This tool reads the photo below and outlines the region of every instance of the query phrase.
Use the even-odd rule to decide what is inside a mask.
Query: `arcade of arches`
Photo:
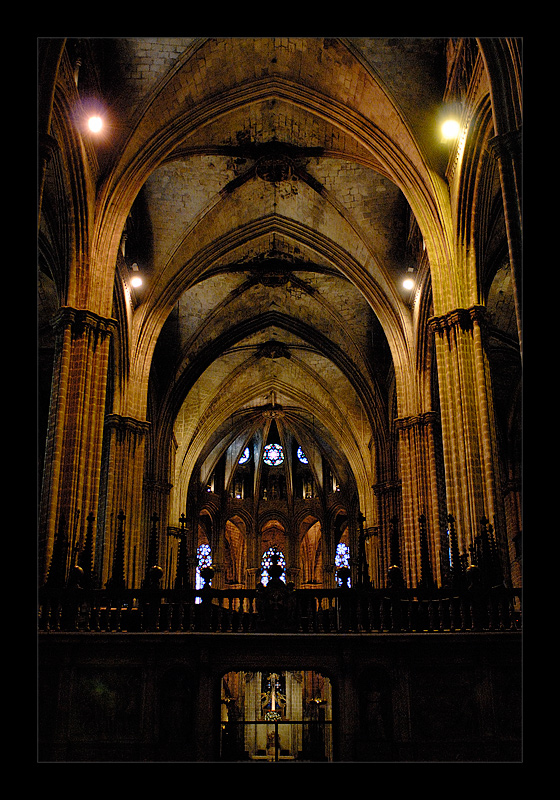
[[[197,554],[196,567],[211,567],[213,571],[211,585],[215,588],[254,588],[265,576],[267,555],[274,549],[283,565],[282,579],[299,588],[310,586],[334,588],[340,580],[338,568],[349,567],[351,560],[350,541],[357,542],[359,525],[354,503],[343,500],[340,486],[328,463],[310,442],[306,451],[316,455],[308,457],[289,428],[281,411],[273,410],[274,417],[268,417],[262,426],[255,428],[249,441],[241,434],[220,458],[205,484],[205,491],[196,491],[197,535],[193,544]],[[170,572],[167,582],[179,571],[171,549],[167,561]]]
[[[38,40],[39,209],[38,226],[39,465],[41,488],[38,545],[41,585],[64,586],[77,566],[90,587],[104,590],[117,576],[129,590],[142,587],[152,567],[160,568],[162,590],[209,585],[215,590],[253,590],[266,581],[270,564],[281,564],[283,581],[297,590],[387,586],[390,567],[399,566],[404,587],[448,586],[454,570],[475,560],[482,526],[492,534],[501,585],[521,589],[521,398],[522,328],[521,278],[521,41],[513,38],[101,37]],[[439,125],[451,113],[458,126],[452,138],[444,138]],[[101,121],[95,130],[87,126],[93,114]]]

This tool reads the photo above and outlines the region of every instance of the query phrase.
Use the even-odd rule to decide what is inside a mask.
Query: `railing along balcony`
[[[436,633],[476,631],[508,632],[521,630],[521,590],[499,587],[458,592],[447,589],[426,590],[418,589],[290,589],[283,585],[256,589],[196,590],[125,589],[41,589],[39,593],[39,631],[122,632],[202,632],[229,633],[280,632],[307,634],[382,633]]]

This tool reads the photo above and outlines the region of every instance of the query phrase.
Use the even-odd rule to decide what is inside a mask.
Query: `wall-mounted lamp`
[[[461,129],[461,122],[463,110],[460,102],[455,102],[451,103],[446,103],[440,110],[438,116],[438,124],[442,143],[451,143],[459,136]]]
[[[143,281],[141,276],[139,273],[139,268],[137,263],[133,263],[131,268],[134,274],[131,279],[131,286],[137,288],[143,285]]]
[[[407,271],[409,273],[408,277],[403,280],[403,287],[407,290],[412,290],[415,285],[415,281],[413,280],[412,275],[414,272],[414,267],[409,267]]]
[[[458,136],[460,128],[459,122],[453,118],[449,118],[444,121],[441,127],[441,130],[444,141],[449,141],[454,139]]]
[[[102,118],[98,115],[94,115],[88,118],[88,127],[91,132],[95,133],[99,133],[103,126],[103,122]]]

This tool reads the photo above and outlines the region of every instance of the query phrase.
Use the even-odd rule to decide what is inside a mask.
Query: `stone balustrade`
[[[252,590],[244,589],[215,590],[211,588],[199,590],[120,589],[116,590],[42,589],[39,594],[39,631],[122,632],[212,632],[244,633],[283,632],[307,634],[381,633],[438,633],[472,631],[517,631],[521,629],[521,590],[499,587],[459,592],[442,589],[427,591],[419,589],[292,589],[283,585]]]

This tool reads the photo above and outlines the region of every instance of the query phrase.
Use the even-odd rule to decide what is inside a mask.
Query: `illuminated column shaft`
[[[441,410],[445,476],[448,509],[455,519],[460,551],[468,552],[483,516],[488,517],[498,533],[503,535],[503,511],[498,492],[499,467],[489,367],[484,346],[482,326],[484,307],[475,306],[469,309],[460,309],[430,320],[429,324],[435,335]]]
[[[399,457],[401,472],[403,519],[401,552],[403,577],[407,586],[415,588],[426,575],[422,575],[420,557],[421,549],[419,516],[424,515],[426,519],[431,575],[437,583],[441,584],[440,554],[442,533],[445,529],[444,525],[445,515],[440,499],[441,493],[437,472],[438,455],[436,446],[435,429],[437,422],[437,412],[427,412],[418,416],[396,419],[396,426],[399,433]]]
[[[106,490],[103,506],[104,528],[104,540],[99,571],[103,587],[110,575],[115,543],[116,519],[122,509],[126,517],[125,534],[125,577],[128,588],[135,588],[139,586],[144,576],[149,534],[147,523],[143,518],[143,485],[145,437],[150,423],[112,414],[106,419],[106,459],[107,463]]]
[[[97,512],[101,467],[101,461],[110,337],[115,328],[115,322],[87,311],[63,307],[53,322],[56,339],[54,364],[39,525],[39,561],[43,580],[47,575],[52,554],[54,537],[62,517],[65,521],[70,542],[70,553],[84,541],[88,514]]]
[[[244,679],[246,683],[245,688],[245,704],[244,711],[246,720],[253,720],[257,719],[257,713],[260,717],[258,702],[260,695],[260,673],[244,673]],[[254,725],[244,725],[245,750],[253,755],[259,747],[257,736],[259,728],[264,728],[264,726]]]
[[[395,553],[391,553],[391,541],[393,520],[396,520],[397,529],[402,524],[401,480],[379,482],[372,487],[377,499],[380,534],[378,538],[377,561],[377,572],[371,576],[375,586],[379,588],[386,585],[388,570],[396,560]]]

